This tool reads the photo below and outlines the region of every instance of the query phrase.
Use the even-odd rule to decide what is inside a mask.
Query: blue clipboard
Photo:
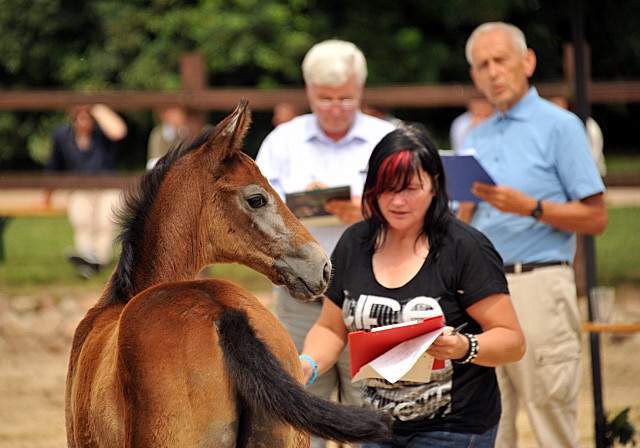
[[[447,189],[452,200],[463,202],[480,202],[481,200],[470,192],[473,182],[481,182],[495,185],[495,182],[482,166],[474,154],[456,154],[452,152],[447,152],[441,151],[440,156],[442,160],[447,179]]]

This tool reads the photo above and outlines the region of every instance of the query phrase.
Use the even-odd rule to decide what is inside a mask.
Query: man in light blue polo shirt
[[[364,86],[367,75],[366,61],[363,54],[353,43],[337,40],[328,40],[315,45],[306,55],[302,64],[308,102],[312,113],[296,117],[278,126],[267,136],[258,152],[256,160],[262,172],[284,200],[285,194],[320,188],[351,186],[352,201],[332,201],[326,209],[338,217],[332,224],[307,227],[324,249],[330,254],[347,225],[362,219],[360,203],[369,156],[377,143],[395,127],[389,122],[364,114],[360,111]],[[301,353],[306,335],[321,314],[321,303],[301,303],[289,296],[285,288],[275,287],[274,312],[290,334]],[[342,400],[352,404],[361,404],[360,386],[351,384],[348,354],[346,349],[339,361],[331,370],[316,378],[307,388],[313,393],[327,399],[336,391]],[[325,442],[314,437],[311,441],[311,448],[323,447]]]
[[[465,55],[471,67],[470,73],[475,85],[499,111],[472,131],[465,143],[465,149],[475,149],[479,159],[497,184],[474,184],[472,192],[482,200],[475,209],[462,205],[460,216],[487,235],[503,258],[512,299],[527,341],[527,353],[521,361],[497,368],[503,406],[496,447],[511,448],[517,446],[516,419],[519,403],[524,405],[539,445],[545,447],[579,447],[576,424],[580,371],[581,318],[577,305],[575,281],[572,267],[576,246],[576,233],[597,235],[604,231],[608,223],[603,184],[591,154],[585,127],[578,117],[539,97],[535,88],[528,85],[536,65],[535,53],[527,47],[523,33],[515,26],[499,22],[482,24],[468,38]]]

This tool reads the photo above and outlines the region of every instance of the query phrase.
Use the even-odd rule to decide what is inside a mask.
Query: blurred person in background
[[[289,102],[281,102],[274,105],[272,119],[272,125],[275,127],[305,113],[305,110],[301,107]]]
[[[326,206],[327,211],[336,216],[335,222],[322,226],[307,226],[310,231],[329,255],[347,225],[362,219],[360,201],[368,159],[374,147],[383,136],[395,128],[392,124],[361,112],[362,97],[367,74],[366,59],[354,43],[338,40],[329,40],[314,45],[307,53],[302,63],[306,93],[311,113],[296,117],[276,127],[264,140],[257,154],[256,161],[262,172],[284,200],[286,194],[318,188],[350,186],[352,200],[331,201]],[[283,287],[275,287],[274,312],[290,334],[299,352],[301,352],[306,335],[321,313],[321,303],[301,303],[292,298]],[[351,382],[348,354],[346,350],[332,369],[307,387],[309,391],[326,399],[337,393],[339,399],[352,404],[361,404],[359,388]],[[325,446],[325,441],[313,437],[311,447],[316,448]]]
[[[99,175],[112,174],[116,171],[117,163],[118,142],[125,138],[128,131],[126,123],[115,111],[103,104],[74,106],[70,111],[71,123],[58,126],[54,131],[53,138],[52,154],[47,166],[47,171]],[[89,278],[109,264],[112,260],[115,228],[113,208],[118,204],[120,189],[77,189],[70,193],[68,201],[68,218],[73,229],[74,249],[69,251],[67,258],[76,268],[82,277]]]
[[[592,156],[584,124],[576,115],[540,97],[535,87],[528,85],[536,66],[536,54],[527,45],[525,37],[519,28],[501,21],[482,24],[474,30],[467,41],[465,52],[474,85],[499,111],[472,130],[465,142],[466,148],[474,148],[478,159],[497,184],[474,183],[471,192],[482,200],[477,205],[460,203],[460,215],[488,237],[502,257],[512,300],[526,339],[527,351],[522,360],[496,368],[503,402],[496,447],[511,448],[518,446],[516,420],[520,403],[524,407],[540,447],[578,448],[579,440],[576,422],[580,383],[581,319],[572,264],[576,248],[576,233],[598,235],[606,229],[608,218],[604,197],[604,186]]]
[[[151,131],[149,135],[147,149],[147,169],[152,169],[158,159],[165,155],[173,144],[177,143],[184,140],[188,137],[190,132],[187,121],[187,114],[184,108],[176,105],[161,107],[157,114],[160,121]]]

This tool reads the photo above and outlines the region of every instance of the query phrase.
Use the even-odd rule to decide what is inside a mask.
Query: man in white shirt
[[[309,50],[302,63],[307,97],[311,113],[297,117],[278,126],[266,137],[259,150],[256,161],[277,192],[284,198],[285,194],[318,188],[351,186],[352,200],[332,201],[325,207],[339,219],[331,225],[307,227],[330,255],[342,233],[348,225],[362,219],[360,201],[369,157],[374,147],[394,126],[388,122],[362,113],[360,109],[367,72],[366,61],[363,54],[353,43],[337,40],[329,40],[317,44]],[[290,334],[299,352],[301,352],[306,334],[320,315],[321,303],[301,303],[290,297],[283,287],[274,287],[275,299],[274,312]],[[311,392],[328,399],[337,388],[339,399],[355,404],[361,401],[358,386],[351,383],[348,355],[347,350],[333,369],[318,377],[307,389]],[[312,438],[312,448],[325,446],[325,441]]]

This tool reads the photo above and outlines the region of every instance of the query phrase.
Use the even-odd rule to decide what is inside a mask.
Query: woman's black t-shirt
[[[448,222],[448,227],[438,252],[431,251],[417,275],[402,287],[389,289],[379,284],[375,279],[372,267],[372,249],[367,243],[368,223],[362,220],[345,231],[332,254],[333,274],[326,296],[342,308],[343,317],[348,331],[369,330],[375,327],[420,320],[436,315],[444,315],[446,324],[454,327],[468,321],[464,332],[476,334],[483,330],[465,311],[471,305],[493,294],[509,292],[503,269],[502,259],[487,238],[477,230],[452,217]],[[447,431],[467,433],[482,433],[497,424],[500,414],[500,396],[494,369],[470,364],[460,365],[447,360],[444,369],[432,370],[430,383],[399,382],[393,384],[381,379],[367,379],[362,387],[365,403],[393,414],[395,431]]]

